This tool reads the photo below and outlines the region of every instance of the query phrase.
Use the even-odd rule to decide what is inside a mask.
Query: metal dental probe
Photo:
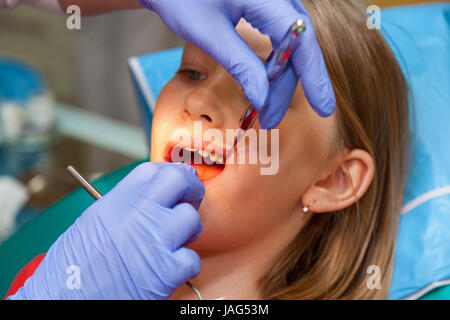
[[[71,176],[82,186],[84,190],[96,200],[102,198],[102,194],[89,182],[72,166],[69,165],[66,169]],[[194,291],[194,292],[197,296],[199,300],[203,300],[201,294],[189,281],[185,283]]]
[[[87,192],[96,200],[100,199],[103,195],[91,184],[72,166],[68,166],[66,169],[69,173],[85,190]]]

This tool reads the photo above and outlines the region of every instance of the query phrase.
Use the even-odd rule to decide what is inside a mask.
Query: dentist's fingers
[[[291,62],[298,77],[300,78],[306,98],[312,107],[320,116],[325,117],[329,116],[334,112],[336,105],[336,98],[323,56],[322,51],[317,40],[312,22],[307,16],[303,16],[306,22],[306,30],[301,36],[293,53],[291,58]]]
[[[202,224],[199,213],[197,211],[191,204],[183,202],[177,205],[167,216],[163,217],[164,228],[171,231],[165,234],[161,234],[161,237],[168,248],[174,251],[181,247],[189,244],[196,240],[202,231]]]
[[[196,175],[183,168],[179,165],[169,164],[169,166],[165,166],[158,170],[151,180],[146,185],[141,192],[148,200],[153,201],[166,208],[172,208],[182,202],[186,202],[198,209],[205,193],[205,189],[203,185]]]
[[[294,8],[296,8],[297,11],[301,13],[305,13],[307,12],[301,0],[290,0]]]
[[[282,120],[290,104],[298,83],[298,77],[290,64],[285,71],[273,85],[270,91],[269,104],[259,112],[259,121],[262,128],[272,129],[276,127]]]
[[[201,262],[200,258],[196,252],[190,249],[182,247],[173,253],[173,255],[175,262],[173,266],[177,268],[171,272],[167,272],[167,280],[174,284],[177,287],[181,286],[187,281],[191,279],[196,277],[199,273],[201,268]],[[179,272],[180,269],[185,270],[184,274]]]
[[[237,22],[241,16],[254,27],[264,34],[268,35],[271,39],[272,43],[275,48],[278,47],[285,35],[291,27],[301,16],[301,15],[292,4],[290,0],[255,0],[251,1],[231,1],[230,5],[232,8],[232,20]]]
[[[187,202],[196,208],[199,207],[204,195],[204,186],[198,178],[195,169],[190,165],[179,163],[157,162],[145,162],[136,167],[109,192],[104,197],[124,197],[130,201],[134,202],[138,201],[142,205],[147,202],[151,208],[153,201],[161,206],[169,209],[181,202]]]
[[[306,15],[307,29],[304,36],[305,40],[299,42],[298,47],[294,53],[292,61],[297,74],[300,78],[306,98],[314,110],[321,116],[326,117],[331,115],[334,111],[336,107],[336,100],[334,91],[326,66],[322,51],[317,40],[316,33],[312,22],[308,15],[302,1],[296,0],[291,0],[291,2],[298,12]],[[307,48],[311,45],[311,48]]]
[[[242,16],[256,28],[260,30],[261,32],[270,36],[274,48],[277,48],[286,33],[294,22],[301,18],[306,24],[306,29],[299,40],[291,58],[292,64],[297,75],[301,80],[305,95],[312,108],[321,116],[325,117],[330,115],[334,112],[336,105],[334,92],[326,67],[320,46],[317,40],[313,24],[306,11],[304,6],[300,0],[281,0],[277,1],[257,0],[258,1],[235,2],[240,5],[235,13],[236,16]],[[281,87],[276,91],[281,94],[268,93],[272,97],[270,103],[274,103],[281,108],[277,110],[275,106],[270,105],[263,108],[267,111],[258,110],[263,112],[262,120],[261,124],[263,128],[272,128],[280,122],[288,105],[290,104],[291,92],[287,89],[285,93]],[[270,115],[274,117],[273,121],[269,119]],[[283,101],[284,105],[280,105],[279,101]]]
[[[201,48],[211,56],[227,70],[242,87],[247,98],[258,110],[267,104],[269,84],[263,62],[256,55],[246,42],[243,41],[230,21],[223,21],[222,27],[220,31],[220,37],[215,34],[214,29],[200,31],[196,35],[195,44]]]

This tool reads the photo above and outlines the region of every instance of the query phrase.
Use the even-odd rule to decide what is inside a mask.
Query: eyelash
[[[188,80],[195,81],[206,80],[206,76],[199,72],[195,70],[189,69],[185,69],[183,70],[179,70],[177,73],[182,75],[189,78],[188,79]],[[199,75],[197,76],[201,78],[200,79],[196,77],[192,74]],[[201,79],[202,78],[203,76],[203,79]]]

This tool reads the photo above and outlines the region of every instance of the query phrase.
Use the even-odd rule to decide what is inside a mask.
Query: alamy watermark
[[[76,265],[69,265],[66,270],[66,272],[68,276],[66,280],[66,285],[67,289],[72,290],[81,289],[81,274],[80,267]]]
[[[371,30],[375,29],[380,30],[381,28],[381,8],[376,5],[372,5],[368,7],[366,11],[367,15],[367,27]]]
[[[68,30],[81,30],[81,9],[79,6],[75,5],[71,5],[67,7],[66,12],[69,15],[66,21],[66,26]]]
[[[226,163],[226,165],[239,164],[245,164],[260,165],[260,175],[276,175],[279,169],[279,129],[273,129],[269,131],[264,129],[257,130],[252,128],[245,131],[238,129],[226,129],[225,136],[221,130],[212,128],[203,130],[201,121],[194,121],[194,131],[192,135],[188,129],[176,129],[172,134],[171,141],[177,141],[179,148],[173,148],[170,156],[171,162],[180,162],[198,164]],[[194,152],[180,152],[183,148]],[[268,135],[270,131],[270,144]],[[234,140],[238,137],[236,145]]]
[[[369,265],[367,269],[367,274],[371,274],[370,275],[367,280],[366,284],[368,289],[372,290],[377,289],[377,290],[381,289],[381,274],[380,267],[377,265]]]

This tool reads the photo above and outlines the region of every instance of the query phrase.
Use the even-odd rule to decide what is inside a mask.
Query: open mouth
[[[164,155],[164,160],[168,162],[180,163],[186,163],[191,165],[196,169],[199,179],[202,181],[210,180],[216,178],[225,169],[226,157],[226,151],[223,149],[210,143],[204,144],[199,147],[192,145],[185,145],[185,146],[175,143],[169,143],[166,148]]]

